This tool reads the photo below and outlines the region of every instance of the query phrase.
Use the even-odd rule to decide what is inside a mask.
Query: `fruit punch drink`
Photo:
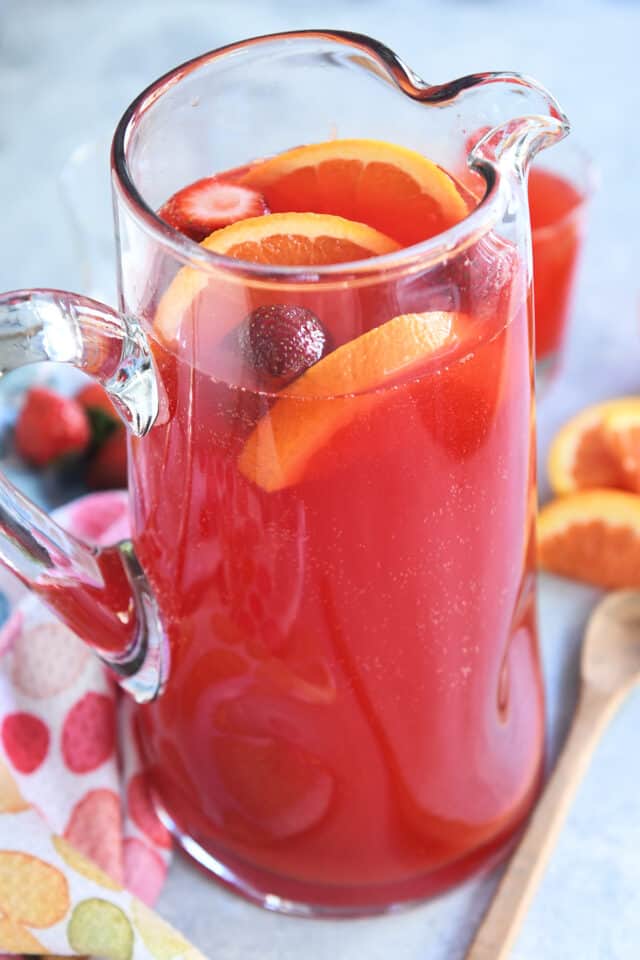
[[[587,202],[594,187],[594,175],[588,158],[580,150],[564,145],[561,150],[533,166],[528,175],[528,203],[531,226],[535,313],[535,350],[538,387],[542,387],[556,363],[567,331],[572,296],[584,233]],[[474,131],[467,139],[462,156],[456,166],[458,176],[479,202],[485,187],[467,166],[468,150],[492,129],[487,126]]]
[[[167,408],[164,422],[133,446],[135,548],[165,614],[171,649],[171,682],[158,702],[139,711],[139,725],[156,798],[180,835],[188,837],[206,863],[223,863],[246,892],[267,888],[282,899],[346,910],[414,899],[439,890],[493,859],[521,822],[537,789],[544,727],[532,597],[532,414],[526,285],[513,242],[486,234],[449,263],[410,275],[381,272],[364,284],[248,285],[182,268],[145,309]],[[413,151],[375,141],[335,141],[294,150],[227,176],[208,178],[178,192],[160,214],[212,250],[256,262],[318,264],[383,255],[455,224],[469,213],[468,196],[444,171]]]
[[[350,915],[387,910],[444,889],[505,854],[533,803],[542,770],[543,706],[534,612],[535,449],[533,431],[530,241],[526,170],[535,154],[566,136],[568,121],[546,90],[518,74],[482,73],[430,86],[379,42],[351,33],[312,31],[250,39],[204,55],[163,76],[131,104],[116,130],[112,157],[120,290],[120,311],[67,291],[33,290],[0,294],[0,373],[43,359],[71,362],[103,384],[129,429],[129,499],[133,540],[98,548],[71,537],[1,478],[0,558],[110,665],[138,705],[135,722],[158,810],[186,851],[231,887],[272,910]],[[457,175],[464,150],[470,181]]]
[[[562,345],[567,326],[572,291],[584,226],[587,184],[581,185],[584,192],[567,177],[552,169],[533,167],[529,179],[529,200],[532,231],[535,299],[536,357],[539,362],[553,361]]]

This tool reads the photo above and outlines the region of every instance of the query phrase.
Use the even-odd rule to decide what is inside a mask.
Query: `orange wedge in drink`
[[[284,266],[326,265],[360,260],[398,250],[398,244],[370,226],[334,215],[296,212],[272,214],[239,221],[210,235],[202,244],[213,252],[254,263]]]
[[[365,223],[392,237],[402,245],[409,245],[436,235],[463,219],[470,212],[453,179],[441,168],[416,151],[390,143],[368,139],[339,139],[286,151],[253,166],[239,182],[262,193],[271,211],[311,211],[322,214],[328,213]]]
[[[588,407],[568,422],[557,434],[551,447],[548,462],[549,477],[552,488],[556,494],[562,495],[582,489],[605,487],[640,490],[640,397],[623,397]]]
[[[640,587],[640,496],[620,490],[596,489],[571,493],[554,501],[542,508],[538,518],[538,559],[541,569],[607,589],[630,588]]]
[[[366,224],[352,221],[333,215],[295,212],[274,214],[242,220],[216,231],[202,242],[203,247],[218,254],[253,263],[281,266],[317,266],[361,260],[395,251],[399,246],[394,240]],[[156,311],[155,328],[166,341],[174,340],[184,318],[192,308],[199,295],[216,282],[214,277],[203,270],[185,267],[176,276],[164,294]],[[220,326],[220,338],[230,329]],[[231,326],[236,321],[231,317]]]
[[[386,398],[384,388],[415,372],[435,353],[456,342],[456,315],[447,311],[400,315],[337,348],[308,369],[285,389],[285,393],[262,418],[249,436],[239,458],[239,468],[243,475],[270,493],[297,484],[304,477],[313,456],[330,442],[335,434],[357,417],[367,414]]]

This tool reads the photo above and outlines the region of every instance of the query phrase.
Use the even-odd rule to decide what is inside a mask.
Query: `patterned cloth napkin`
[[[104,667],[82,642],[8,573],[0,570],[0,601],[5,601],[9,615],[0,633],[0,952],[36,954],[92,954],[119,960],[194,958],[202,956],[185,939],[150,910],[165,880],[171,844],[170,836],[153,811],[132,726],[132,701],[120,691]],[[128,536],[127,498],[123,492],[90,495],[56,512],[56,518],[67,530],[98,544],[113,543]]]

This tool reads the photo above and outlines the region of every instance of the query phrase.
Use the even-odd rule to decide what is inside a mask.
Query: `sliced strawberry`
[[[90,427],[87,415],[81,404],[72,398],[62,396],[46,388],[36,387],[28,391],[25,402],[16,422],[15,439],[17,450],[24,459],[37,466],[45,466],[65,456],[84,453],[90,441]]]
[[[260,193],[249,188],[210,177],[195,182],[174,194],[159,211],[160,218],[196,241],[200,241],[216,230],[237,221],[270,213],[265,200]]]

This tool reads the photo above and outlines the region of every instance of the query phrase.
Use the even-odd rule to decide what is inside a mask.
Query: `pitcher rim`
[[[432,103],[444,101],[437,91],[454,91],[451,96],[485,81],[487,74],[469,75],[444,86],[432,88],[418,77],[385,45],[365,35],[337,30],[295,30],[262,35],[241,40],[214,49],[186,61],[165,73],[145,88],[128,106],[118,124],[112,141],[111,164],[114,187],[136,219],[156,241],[184,264],[211,273],[222,272],[243,282],[252,281],[269,285],[291,284],[304,286],[326,282],[330,284],[370,282],[394,274],[408,274],[429,268],[450,259],[476,242],[489,232],[501,218],[509,201],[509,191],[504,187],[505,179],[494,166],[484,164],[478,172],[485,183],[484,195],[474,208],[458,223],[428,239],[390,253],[345,263],[303,266],[285,266],[250,263],[208,250],[164,221],[148,203],[137,187],[129,167],[128,152],[130,139],[147,110],[181,80],[212,61],[226,57],[231,53],[268,43],[293,40],[324,40],[366,51],[379,63],[390,80],[406,93],[397,73],[412,86],[436,91]],[[510,77],[526,80],[521,74],[513,73]]]

